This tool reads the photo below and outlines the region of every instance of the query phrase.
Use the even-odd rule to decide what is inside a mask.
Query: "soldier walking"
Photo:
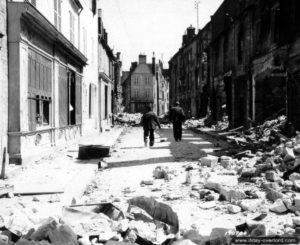
[[[177,101],[175,104],[174,108],[173,106],[170,112],[170,116],[169,120],[173,123],[173,133],[175,141],[181,141],[182,139],[182,125],[185,120],[185,115],[183,110],[180,106],[180,103]]]

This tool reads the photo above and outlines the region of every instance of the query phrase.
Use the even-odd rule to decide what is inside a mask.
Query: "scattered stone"
[[[241,173],[241,177],[244,178],[252,178],[256,176],[256,168],[243,168]]]
[[[283,160],[285,164],[286,163],[296,160],[295,159],[295,157],[294,152],[292,148],[286,147],[284,150],[285,156]]]
[[[222,167],[226,169],[230,167],[233,163],[233,159],[231,157],[227,156],[223,156],[220,158],[221,162],[220,163]]]
[[[33,201],[35,202],[39,202],[40,201],[35,195],[32,200]]]
[[[203,189],[199,191],[200,199],[202,199],[206,197],[207,195],[211,193],[211,190],[205,189]]]
[[[273,171],[267,171],[265,174],[266,179],[269,181],[275,182],[278,177],[276,172],[272,170]]]
[[[205,198],[206,201],[218,201],[220,197],[220,194],[216,193],[212,193],[208,194]]]
[[[192,185],[191,189],[194,191],[201,191],[199,190],[203,189],[204,185],[202,184],[195,184],[197,185]]]
[[[0,245],[8,245],[9,243],[9,239],[7,235],[0,234]]]
[[[205,210],[210,209],[217,207],[216,206],[216,202],[214,201],[209,201],[211,202],[206,202],[199,205],[200,208],[203,209],[207,209]]]
[[[295,180],[300,180],[300,174],[298,173],[293,173],[289,176],[289,180],[293,182],[297,181]]]
[[[161,166],[157,166],[154,170],[153,173],[153,177],[156,179],[163,179],[167,176],[165,175],[168,175],[167,170]]]
[[[221,195],[225,200],[230,202],[242,200],[246,198],[246,195],[244,191],[243,190],[235,189],[237,188],[223,186],[221,189],[220,193]]]
[[[292,218],[293,225],[296,226],[300,226],[300,217],[296,217]]]
[[[236,214],[240,212],[241,212],[241,207],[234,205],[228,205],[228,207],[227,208],[230,213]]]
[[[262,204],[262,200],[258,199],[247,199],[243,200],[239,202],[239,206],[241,207],[243,211],[254,211]]]
[[[282,213],[286,212],[288,210],[284,203],[282,199],[278,199],[271,205],[270,210],[270,211],[281,214]]]
[[[266,198],[274,202],[278,199],[282,199],[286,197],[287,196],[282,193],[275,190],[272,190],[272,189],[268,191],[266,195]]]
[[[225,186],[234,187],[238,185],[238,177],[236,176],[226,176],[218,175],[216,176],[212,176],[209,178],[207,180],[204,186],[204,187],[208,189],[218,191],[216,192],[221,192],[222,187]]]
[[[197,244],[202,244],[204,238],[198,233],[200,232],[194,229],[191,230],[190,230],[186,232],[184,232],[183,236],[182,234],[183,239],[188,239]]]
[[[276,190],[279,189],[279,184],[276,182],[263,182],[262,184],[262,188],[269,190],[270,189]]]
[[[147,186],[152,185],[154,184],[154,181],[152,180],[142,180],[141,183],[141,185],[149,185]]]
[[[206,157],[202,157],[200,160],[202,166],[212,167],[212,168],[216,166],[217,166],[218,161],[218,157],[211,155],[207,155]]]

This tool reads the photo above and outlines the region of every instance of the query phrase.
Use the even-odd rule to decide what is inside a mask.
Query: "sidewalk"
[[[109,131],[105,131],[98,135],[83,137],[73,144],[65,149],[55,150],[51,154],[25,166],[8,166],[8,175],[9,179],[4,181],[14,186],[14,193],[51,192],[62,192],[64,193],[59,195],[60,205],[69,205],[73,198],[77,199],[81,197],[86,187],[91,181],[94,176],[98,166],[99,159],[85,160],[78,160],[78,144],[100,144],[112,147],[116,142],[123,130],[122,128],[113,128]],[[43,198],[43,196],[38,196],[38,198]],[[47,195],[48,201],[49,199],[49,195]]]

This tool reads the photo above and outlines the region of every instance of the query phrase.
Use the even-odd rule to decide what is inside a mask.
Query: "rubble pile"
[[[213,121],[208,115],[208,117],[197,119],[193,118],[186,120],[184,126],[187,128],[191,129],[204,128],[208,128],[213,131],[222,131],[228,128],[229,124],[228,119],[228,117],[224,117],[222,121]]]
[[[184,124],[185,127],[188,128],[200,128],[204,126],[205,125],[204,122],[205,119],[198,119],[192,118],[187,120],[186,120]]]
[[[288,139],[285,136],[281,134],[281,130],[282,131],[286,122],[286,116],[281,116],[273,120],[267,121],[261,125],[248,129],[250,130],[242,131],[244,127],[240,127],[234,130],[229,131],[227,135],[227,140],[234,142],[239,145],[244,145],[256,147],[260,147],[264,149],[272,149],[269,147],[274,147],[277,143],[283,140],[283,141]]]
[[[142,114],[138,113],[133,114],[127,113],[121,113],[117,115],[114,115],[114,120],[115,124],[121,125],[132,126],[139,126],[141,120]]]

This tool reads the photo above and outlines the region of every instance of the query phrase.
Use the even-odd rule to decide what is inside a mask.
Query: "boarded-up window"
[[[28,101],[29,123],[29,130],[32,131],[36,130],[37,127],[50,125],[51,104],[52,88],[52,62],[48,59],[43,56],[32,50],[29,50],[28,57]]]

